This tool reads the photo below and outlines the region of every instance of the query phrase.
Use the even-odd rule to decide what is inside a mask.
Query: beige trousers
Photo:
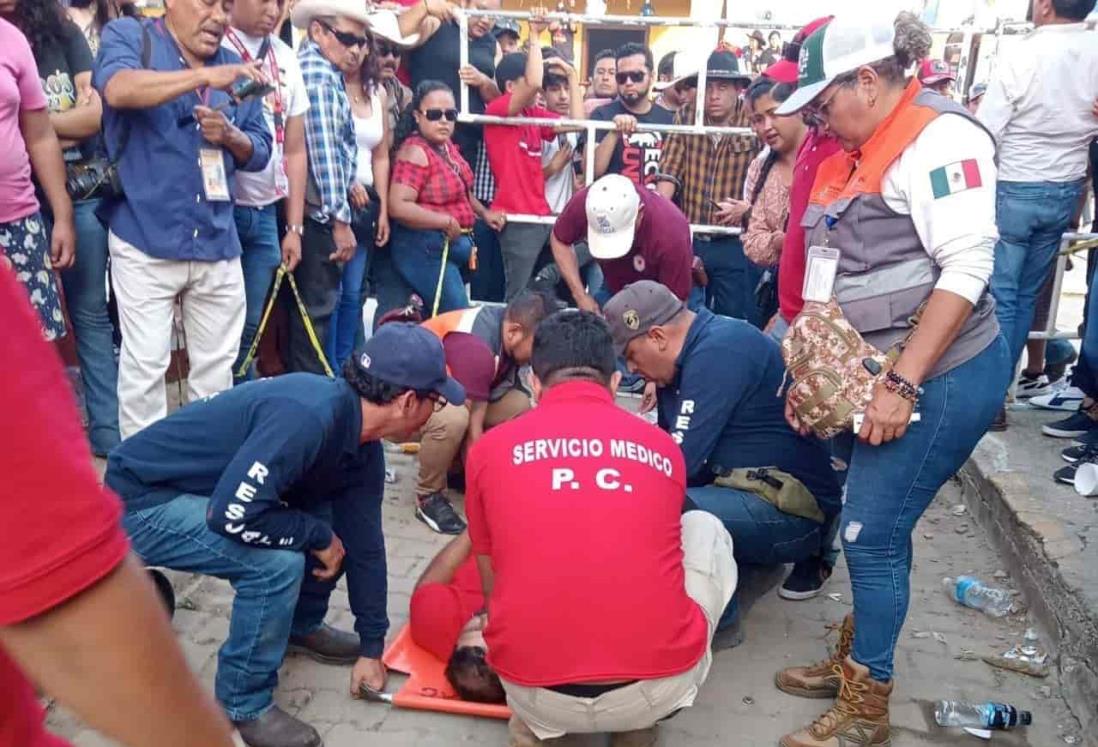
[[[192,402],[232,387],[232,367],[238,352],[245,319],[244,281],[239,258],[213,262],[164,260],[151,257],[110,232],[109,243],[113,289],[117,297],[122,344],[119,364],[118,393],[121,436],[125,439],[167,415],[167,398],[164,377],[170,362],[172,328],[176,298],[180,298],[189,366],[188,399]]]
[[[442,492],[446,489],[448,472],[460,453],[468,429],[470,416],[468,408],[463,405],[448,404],[440,410],[434,413],[417,435],[420,445],[419,457],[420,467],[416,491],[417,496],[424,496],[437,492]],[[485,429],[490,428],[515,417],[530,408],[530,400],[524,392],[512,390],[495,402],[489,403],[485,417]]]
[[[572,697],[548,689],[526,687],[502,680],[511,711],[540,740],[552,739],[571,733],[608,733],[647,730],[679,709],[691,706],[708,674],[712,660],[711,647],[707,645],[701,659],[690,670],[671,677],[642,681],[607,692],[595,698]],[[682,515],[682,537],[686,593],[701,607],[709,626],[710,643],[718,621],[736,588],[737,574],[731,537],[719,519],[704,511],[690,511]],[[513,737],[517,725],[511,728]]]

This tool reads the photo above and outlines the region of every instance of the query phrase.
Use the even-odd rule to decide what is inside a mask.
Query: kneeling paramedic
[[[228,579],[235,591],[228,638],[221,648],[214,692],[250,747],[311,747],[322,744],[316,730],[273,705],[272,695],[287,645],[326,663],[352,664],[351,693],[363,686],[383,688],[386,673],[380,659],[388,626],[386,561],[381,510],[384,482],[384,458],[380,438],[408,438],[445,400],[464,401],[464,389],[446,374],[442,345],[435,336],[415,325],[391,324],[378,331],[345,365],[342,379],[302,373],[251,382],[187,406],[126,440],[110,454],[105,482],[125,501],[124,526],[137,553],[149,564]],[[342,572],[343,560],[357,636],[324,625],[331,592]]]
[[[611,744],[647,747],[656,743],[656,723],[693,703],[708,674],[712,658],[710,643],[719,617],[735,589],[736,571],[729,534],[713,515],[696,510],[682,515],[685,475],[682,456],[669,436],[613,402],[618,379],[610,335],[603,320],[590,312],[564,310],[548,318],[537,327],[532,354],[533,386],[539,405],[524,416],[489,431],[471,450],[466,464],[469,531],[488,603],[487,663],[498,673],[514,716],[510,725],[511,746],[524,747],[571,733],[611,733]]]
[[[742,564],[797,564],[790,581],[803,577],[802,594],[815,595],[830,574],[829,552],[834,522],[841,509],[841,489],[826,448],[818,439],[802,437],[785,421],[782,392],[785,370],[778,344],[749,323],[711,313],[705,308],[693,313],[668,288],[651,281],[639,281],[614,296],[604,309],[616,346],[631,369],[657,385],[659,423],[681,447],[689,481],[687,504],[719,517],[735,540],[736,560]],[[737,622],[735,602],[722,620],[722,629]]]

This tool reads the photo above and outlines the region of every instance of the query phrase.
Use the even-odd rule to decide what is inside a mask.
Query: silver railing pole
[[[464,12],[456,13],[459,27],[459,66],[464,67],[469,64],[468,33],[468,17]],[[460,82],[460,106],[459,111],[462,113],[469,113],[470,97],[468,86],[462,79]]]
[[[588,123],[586,129],[586,144],[584,150],[584,162],[585,186],[590,186],[595,180],[595,159],[596,141],[595,134],[598,130],[592,123]]]

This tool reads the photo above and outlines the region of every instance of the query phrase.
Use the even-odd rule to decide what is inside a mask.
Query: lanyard
[[[175,48],[180,61],[185,67],[190,68],[192,67],[183,56],[174,38],[167,29],[162,17],[156,20],[155,25],[160,34],[168,39]],[[195,89],[195,93],[201,104],[201,105],[209,107],[210,91],[208,86]]]
[[[284,113],[280,80],[280,71],[272,44],[268,36],[264,41],[258,53],[258,58],[266,60],[274,88],[273,94],[274,102],[273,116],[275,129],[275,140],[278,145],[283,145],[285,137],[285,130]],[[234,47],[244,62],[254,62],[253,58],[231,27],[225,30],[225,37]]]

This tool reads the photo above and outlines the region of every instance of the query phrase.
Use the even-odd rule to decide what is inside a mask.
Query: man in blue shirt
[[[751,564],[798,563],[786,586],[797,586],[782,593],[787,598],[805,599],[816,595],[831,572],[829,549],[833,520],[841,510],[841,487],[823,442],[798,435],[785,421],[783,390],[785,370],[778,345],[750,324],[706,311],[692,312],[668,288],[653,281],[641,281],[627,286],[603,307],[618,349],[631,370],[657,385],[659,423],[679,444],[685,457],[688,477],[687,504],[719,516],[733,537],[737,562]],[[789,496],[795,490],[805,498],[797,483],[811,495],[807,506]],[[728,474],[745,487],[729,487]]]
[[[173,0],[163,18],[151,23],[127,17],[104,28],[92,80],[104,102],[104,135],[111,157],[116,160],[125,195],[104,205],[103,216],[108,222],[113,285],[118,301],[122,341],[119,369],[120,432],[124,439],[163,417],[168,412],[163,379],[170,360],[172,320],[177,297],[181,302],[190,366],[188,385],[192,401],[232,386],[232,366],[244,321],[244,289],[240,261],[241,248],[234,222],[228,184],[236,169],[261,172],[271,155],[271,135],[263,118],[261,100],[238,103],[227,92],[236,82],[263,79],[257,65],[242,65],[238,55],[219,46],[229,20],[224,3],[199,0]]]
[[[315,730],[274,706],[272,696],[287,644],[324,662],[353,664],[351,690],[385,687],[385,669],[380,660],[388,625],[386,561],[381,512],[385,468],[381,438],[405,439],[422,427],[436,408],[466,399],[464,389],[447,375],[442,344],[435,335],[415,325],[396,323],[384,326],[346,362],[340,379],[302,373],[251,382],[187,406],[123,442],[109,457],[105,482],[121,496],[127,509],[122,523],[145,563],[227,579],[236,590],[228,638],[220,651],[215,694],[250,747],[312,747],[321,743]],[[323,625],[329,598],[346,560],[347,586],[357,636]]]

